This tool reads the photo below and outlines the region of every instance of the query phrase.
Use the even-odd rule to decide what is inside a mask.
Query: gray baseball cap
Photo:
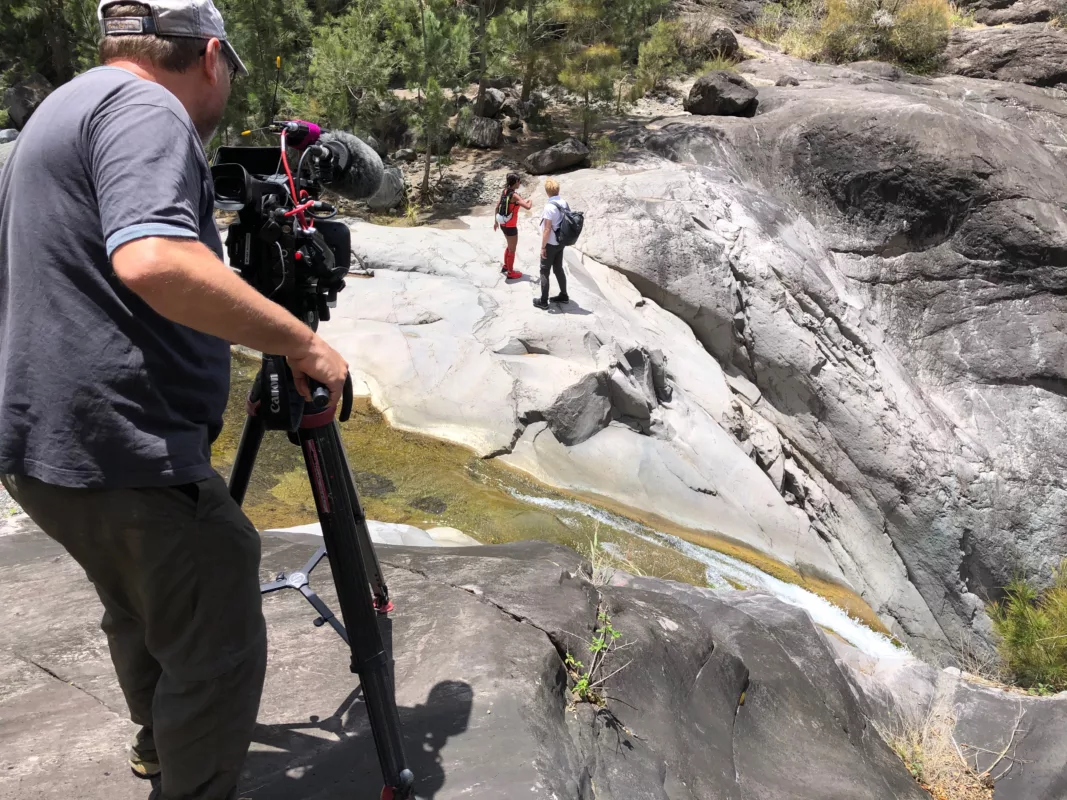
[[[211,0],[134,0],[151,8],[151,16],[128,16],[103,19],[103,13],[106,8],[124,0],[100,0],[98,7],[98,18],[103,36],[154,34],[162,36],[204,39],[218,38],[227,57],[242,76],[248,76],[248,71],[232,46],[227,40],[222,16]]]

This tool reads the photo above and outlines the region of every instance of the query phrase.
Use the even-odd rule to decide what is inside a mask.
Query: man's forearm
[[[297,358],[306,356],[314,338],[313,331],[284,308],[263,296],[222,263],[209,248],[198,241],[150,238],[128,243],[115,251],[111,259],[118,277],[159,314],[177,323],[259,351]]]
[[[551,231],[551,225],[547,222],[543,224],[542,243],[542,250],[546,249]]]

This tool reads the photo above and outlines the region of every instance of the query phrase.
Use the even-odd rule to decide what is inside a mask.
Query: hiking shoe
[[[549,309],[549,304],[543,301],[536,297],[533,301],[533,305],[538,308],[544,310]]]
[[[523,277],[523,273],[519,271],[514,271],[505,272],[507,280],[514,280],[519,279]]]
[[[507,274],[509,270],[507,266],[503,265],[500,270],[501,274]]]
[[[564,294],[560,294],[550,298],[551,302],[562,303],[569,303],[570,301],[569,296]]]
[[[129,748],[128,762],[133,773],[136,777],[144,779],[154,779],[159,776],[161,769],[152,734],[151,729],[143,727],[135,736],[131,742]]]

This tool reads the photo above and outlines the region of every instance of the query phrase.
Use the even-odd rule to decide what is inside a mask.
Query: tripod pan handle
[[[312,393],[312,405],[317,409],[322,410],[326,408],[329,404],[330,397],[329,392],[324,386],[317,386]]]

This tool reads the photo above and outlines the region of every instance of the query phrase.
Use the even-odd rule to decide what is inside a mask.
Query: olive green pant
[[[256,721],[266,665],[266,638],[258,582],[260,543],[258,533],[229,495],[219,475],[180,487],[137,489],[73,489],[46,484],[31,478],[7,475],[1,479],[14,499],[47,534],[61,544],[88,574],[105,608],[102,627],[107,636],[112,660],[134,723],[145,727],[138,740],[154,744],[162,770],[161,782],[153,796],[165,800],[229,800],[236,797],[236,787]]]

